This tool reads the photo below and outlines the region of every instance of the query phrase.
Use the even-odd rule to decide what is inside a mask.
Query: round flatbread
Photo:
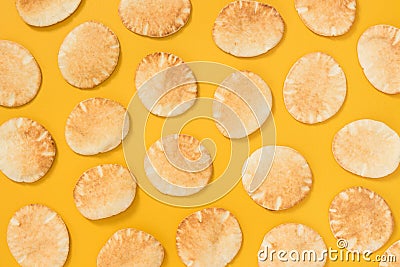
[[[131,228],[128,228],[117,231],[106,243],[100,251],[97,258],[97,267],[111,267],[132,266],[155,267],[161,266],[164,258],[164,250],[160,242],[151,235],[145,232]]]
[[[328,119],[335,115],[339,110],[343,104],[346,96],[347,87],[345,74],[340,66],[331,56],[321,52],[316,52],[305,55],[301,58],[293,65],[288,74],[285,81],[283,90],[284,102],[289,113],[298,121],[309,124],[319,123]]]
[[[120,48],[119,42],[117,36],[106,26],[98,22],[89,21],[79,25],[70,32],[65,38],[60,48],[58,55],[58,65],[62,75],[67,82],[73,86],[83,89],[87,89],[92,88],[102,83],[111,75],[118,63]]]
[[[111,217],[124,211],[131,205],[134,199],[136,191],[136,183],[134,178],[128,169],[118,164],[105,164],[91,168],[83,173],[76,185],[73,193],[75,204],[81,214],[88,219],[95,220]]]
[[[213,173],[213,168],[211,156],[205,147],[201,145],[199,141],[192,136],[180,134],[174,134],[165,137],[155,142],[148,150],[144,162],[144,168],[147,176],[150,181],[161,193],[174,196],[187,196],[197,193],[207,185]]]
[[[247,71],[237,71],[228,76],[215,91],[213,106],[213,114],[218,130],[225,136],[229,138],[242,138],[247,136],[259,129],[264,123],[270,115],[272,106],[272,96],[270,88],[262,78],[253,72]]]
[[[14,42],[6,40],[0,40],[0,56],[2,60],[0,62],[0,105],[7,107],[15,107],[23,105],[31,101],[37,94],[41,84],[41,71],[36,61],[30,52],[22,46]]]
[[[59,267],[64,266],[69,252],[69,236],[67,228],[62,219],[56,212],[45,206],[40,204],[31,204],[22,208],[15,213],[8,224],[7,235],[7,243],[11,253],[20,266],[26,267],[37,266],[50,266]]]
[[[241,248],[242,242],[242,234],[240,226],[237,220],[231,212],[221,208],[206,208],[190,215],[183,220],[178,227],[176,237],[176,244],[179,257],[186,266],[225,266],[231,262]]]
[[[285,26],[282,18],[278,11],[273,7],[261,2],[253,1],[235,1],[230,3],[221,10],[215,21],[212,32],[214,41],[219,48],[225,52],[238,57],[254,57],[265,53],[276,46],[281,40],[283,36]]]
[[[28,24],[32,26],[36,26],[40,27],[49,26],[55,24],[64,20],[74,13],[80,4],[81,0],[42,0],[38,1],[16,0],[16,7],[21,18]]]
[[[30,119],[21,117],[11,119],[3,123],[0,127],[0,170],[10,179],[16,182],[22,182],[31,183],[36,181],[43,177],[49,170],[56,156],[56,147],[53,139],[50,133],[40,124]]]
[[[163,52],[156,52],[143,58],[137,67],[135,81],[139,98],[146,108],[152,113],[159,116],[167,117],[180,115],[189,109],[195,102],[197,95],[197,84],[193,73],[189,67],[184,63],[182,59],[175,55]]]
[[[322,237],[314,230],[306,225],[294,223],[288,223],[279,225],[269,231],[264,237],[258,255],[258,266],[263,267],[273,267],[296,266],[319,267],[325,266],[326,262],[326,256],[323,261],[319,259],[327,249]],[[282,261],[278,259],[277,254],[273,255],[268,255],[273,251],[281,251],[281,250],[286,252],[286,256],[282,256],[288,261]],[[316,253],[312,253],[306,254],[307,251]],[[292,253],[292,251],[297,251],[297,253]]]
[[[363,119],[349,123],[337,132],[333,140],[332,149],[334,157],[337,162],[341,167],[350,172],[363,177],[374,178],[380,178],[388,175],[392,173],[398,168],[400,156],[400,138],[398,134],[388,126],[382,122],[369,119]]]
[[[302,21],[310,30],[319,35],[326,36],[337,36],[342,35],[348,32],[355,21],[356,13],[356,0],[326,0],[322,1],[316,0],[295,0],[295,7]]]
[[[312,184],[312,172],[305,158],[298,152],[292,148],[281,146],[265,146],[253,152],[244,164],[244,171],[242,179],[243,186],[252,199],[259,205],[270,210],[282,210],[290,208],[297,204],[309,194]],[[250,186],[253,180],[261,176],[259,180],[263,182],[253,191],[250,190]],[[269,171],[262,168],[267,168],[271,166]]]
[[[65,135],[67,143],[72,150],[77,153],[83,155],[95,155],[95,154],[107,152],[117,147],[126,136],[129,129],[129,118],[124,107],[119,103],[110,99],[100,98],[92,98],[80,102],[71,112],[66,122]]]
[[[400,29],[389,25],[376,25],[367,29],[360,37],[357,48],[359,61],[366,77],[373,86],[380,91],[389,94],[400,94]]]
[[[383,258],[379,265],[379,267],[399,267],[400,265],[400,240],[399,240],[394,243],[386,250],[382,256],[382,258],[385,257],[386,261],[383,261]]]
[[[123,24],[126,28],[135,33],[138,34],[151,37],[164,37],[173,34],[181,29],[189,20],[191,12],[191,5],[190,0],[171,0],[167,1],[159,0],[121,0],[119,7],[119,14]]]
[[[383,198],[376,193],[368,189],[361,187],[353,187],[345,190],[336,195],[331,204],[329,210],[329,220],[332,233],[338,239],[342,239],[346,241],[346,249],[350,251],[357,251],[361,252],[368,251],[374,252],[383,246],[389,239],[392,234],[394,226],[394,222],[390,208]]]

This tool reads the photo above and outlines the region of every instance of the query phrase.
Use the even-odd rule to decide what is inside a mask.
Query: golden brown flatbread
[[[216,121],[217,128],[223,135],[229,138],[242,138],[251,134],[260,128],[271,114],[272,104],[272,96],[270,88],[262,78],[253,72],[247,71],[238,71],[233,73],[224,80],[214,93],[213,112],[213,116]]]
[[[135,81],[139,97],[144,106],[155,115],[166,117],[179,115],[185,112],[193,105],[197,95],[197,86],[195,77],[190,68],[184,63],[182,59],[177,56],[170,53],[160,52],[150,54],[143,58],[137,67]]]
[[[77,8],[81,2],[81,0],[42,0],[38,1],[34,0],[16,0],[16,7],[21,18],[28,24],[32,26],[36,26],[41,27],[49,26],[55,24],[64,20],[74,13]]]
[[[181,29],[189,20],[191,12],[191,5],[190,0],[170,0],[166,1],[160,0],[121,0],[119,7],[119,14],[123,24],[127,28],[131,31],[138,34],[151,37],[164,37],[173,34]]]
[[[336,195],[331,204],[329,210],[329,221],[332,232],[337,239],[342,239],[346,241],[346,249],[350,251],[357,251],[361,252],[368,251],[374,252],[383,246],[389,239],[393,232],[394,224],[392,213],[388,205],[383,198],[376,193],[368,189],[361,187],[353,187],[345,190]]]
[[[245,163],[244,172],[242,179],[243,186],[252,199],[259,205],[270,210],[283,210],[293,207],[306,197],[310,192],[312,184],[312,172],[305,158],[298,152],[290,147],[278,146],[265,146],[252,153]],[[263,182],[253,191],[250,190],[251,184],[257,175],[264,175],[259,180]],[[269,168],[271,165],[270,169],[263,172],[262,168]]]
[[[98,22],[89,21],[81,24],[74,28],[65,38],[60,48],[58,56],[58,64],[62,75],[67,82],[73,86],[83,89],[90,89],[100,84],[110,77],[117,65],[120,52],[120,46],[117,36],[106,26]]]
[[[13,118],[3,123],[0,127],[0,169],[7,177],[16,182],[22,182],[31,183],[36,181],[43,177],[50,169],[56,156],[56,147],[53,139],[50,133],[41,125],[37,122],[27,118],[19,117],[21,118]]]
[[[356,0],[326,0],[322,1],[316,0],[295,0],[295,7],[302,21],[310,30],[319,35],[326,36],[337,36],[342,35],[348,32],[355,21],[356,13]]]
[[[357,48],[359,61],[365,75],[371,84],[379,91],[389,94],[400,94],[400,29],[390,25],[376,25],[367,29],[360,37]]]
[[[42,78],[39,66],[30,52],[22,46],[14,42],[6,40],[0,40],[0,56],[2,60],[0,62],[0,105],[7,107],[15,107],[23,105],[31,101],[37,94],[40,87]]]
[[[293,65],[286,78],[283,89],[284,101],[287,110],[295,119],[303,123],[312,124],[324,121],[332,117],[339,111],[345,100],[347,89],[346,78],[342,69],[336,61],[331,56],[321,52],[313,52],[302,57]]]
[[[242,1],[240,0],[231,2],[221,10],[214,23],[212,34],[214,41],[219,48],[225,52],[238,57],[254,57],[266,53],[280,42],[283,36],[285,26],[282,18],[278,11],[273,7],[261,2],[253,1]]]
[[[326,256],[323,260],[319,260],[323,254],[323,252],[327,250],[326,246],[321,236],[313,229],[305,225],[296,223],[285,223],[277,226],[270,230],[264,237],[259,251],[258,264],[259,267],[282,267],[291,266],[323,267],[326,263]],[[282,258],[288,260],[286,261],[279,260],[277,253],[271,256],[272,251],[278,252],[281,251],[285,251],[286,253]],[[305,254],[304,251],[316,252],[313,254]],[[292,250],[297,252],[292,254]],[[299,254],[298,259],[296,254],[297,254]]]
[[[83,155],[93,155],[107,152],[117,147],[127,135],[129,128],[129,118],[124,107],[119,102],[104,98],[90,98],[79,103],[71,112],[67,120],[65,130],[65,136],[67,143],[72,150],[77,153]]]
[[[39,266],[50,266],[59,267],[64,266],[69,252],[69,236],[67,228],[62,219],[57,213],[46,206],[39,204],[32,204],[23,207],[15,213],[8,224],[7,235],[7,243],[11,253],[20,266],[24,267]]]
[[[346,125],[336,133],[332,145],[332,149],[334,157],[337,162],[341,167],[350,172],[363,177],[374,178],[380,178],[388,175],[392,173],[398,168],[400,155],[400,138],[397,133],[384,123],[382,122],[369,119],[361,119],[350,123]]]
[[[176,243],[178,254],[182,261],[187,266],[225,266],[231,262],[241,248],[242,240],[242,234],[239,223],[232,213],[222,208],[206,208],[192,214],[187,217],[179,224],[176,236]]]
[[[82,174],[75,187],[73,193],[76,206],[81,214],[88,219],[95,220],[106,218],[119,214],[129,208],[133,201],[136,193],[136,182],[133,176],[127,168],[117,164],[103,164],[89,169]]]
[[[155,142],[148,150],[144,162],[144,166],[146,174],[151,183],[155,186],[157,190],[164,194],[176,196],[186,196],[194,194],[200,191],[208,184],[213,172],[212,160],[211,156],[204,146],[202,146],[198,140],[192,136],[180,134],[174,134],[165,137]]]
[[[97,267],[120,267],[125,266],[156,267],[160,267],[164,258],[164,250],[160,242],[151,235],[145,232],[131,228],[128,228],[117,231],[106,243],[100,251],[97,258]]]

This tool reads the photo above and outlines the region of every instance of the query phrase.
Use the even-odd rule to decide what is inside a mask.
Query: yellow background
[[[0,266],[17,266],[6,245],[6,230],[9,219],[18,208],[30,203],[43,203],[57,211],[67,224],[71,238],[70,254],[66,266],[95,266],[97,253],[106,241],[116,230],[126,227],[138,228],[154,235],[165,246],[166,254],[163,266],[182,266],[175,249],[175,232],[178,224],[186,216],[199,208],[175,208],[158,202],[139,190],[132,206],[124,213],[114,217],[98,221],[90,221],[82,217],[74,205],[72,191],[77,180],[84,170],[101,163],[124,163],[122,148],[97,156],[86,157],[77,155],[69,149],[64,138],[64,126],[68,114],[79,101],[96,96],[106,97],[119,101],[126,106],[135,92],[134,81],[135,69],[141,58],[150,53],[158,51],[172,52],[187,61],[202,60],[217,61],[239,69],[247,69],[261,75],[270,86],[274,97],[273,113],[277,129],[277,144],[294,147],[305,156],[313,170],[314,182],[311,194],[295,208],[280,212],[268,211],[253,203],[239,183],[227,196],[210,205],[226,208],[233,212],[240,222],[244,234],[243,246],[231,266],[257,266],[257,249],[265,233],[278,224],[288,222],[303,223],[312,227],[322,235],[328,246],[335,247],[336,243],[330,231],[328,221],[328,207],[335,194],[347,187],[361,185],[374,190],[385,198],[392,208],[396,223],[400,223],[400,170],[385,178],[378,180],[363,179],[345,171],[334,161],[331,151],[331,143],[334,133],[348,122],[362,118],[369,118],[383,121],[400,133],[400,95],[392,96],[378,92],[366,80],[358,63],[356,49],[357,40],[362,32],[371,25],[385,23],[400,27],[400,2],[396,0],[368,0],[358,1],[356,21],[350,32],[339,38],[326,38],[315,35],[304,26],[295,11],[293,1],[269,0],[268,4],[275,6],[285,20],[286,30],[282,42],[267,54],[251,59],[236,58],[219,50],[212,41],[211,32],[213,22],[221,8],[227,4],[229,0],[192,0],[192,15],[188,24],[175,35],[162,39],[145,38],[128,31],[122,24],[118,15],[118,1],[94,0],[83,0],[76,13],[62,23],[42,29],[28,26],[19,18],[13,0],[0,2],[0,38],[16,41],[29,49],[35,57],[42,69],[43,81],[39,94],[31,103],[19,108],[11,109],[0,107],[0,124],[11,117],[26,116],[38,121],[50,131],[56,141],[58,152],[55,162],[49,173],[41,180],[33,184],[16,184],[0,174],[1,209],[0,214]],[[300,56],[312,51],[321,51],[331,54],[340,63],[346,74],[348,82],[348,93],[344,105],[338,114],[326,122],[312,126],[302,124],[294,120],[285,109],[282,96],[282,86],[286,75],[291,66]],[[120,60],[115,73],[103,84],[92,90],[80,90],[69,85],[63,80],[57,65],[57,53],[63,39],[69,31],[86,20],[97,20],[109,26],[119,37],[122,49]],[[220,148],[215,164],[216,174],[220,173],[227,162],[221,144],[227,143],[210,121],[197,121],[183,130],[199,138],[212,137]],[[377,266],[377,263],[338,263],[327,263],[327,266]],[[400,232],[397,226],[391,239],[378,253],[382,253],[389,245],[400,238]],[[212,95],[213,86],[200,86],[200,95]],[[159,135],[153,132],[148,137],[150,143],[158,139]],[[257,148],[257,133],[250,137],[253,141],[252,150]]]

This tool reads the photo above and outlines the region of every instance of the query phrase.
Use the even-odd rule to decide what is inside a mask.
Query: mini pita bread
[[[182,261],[187,266],[225,266],[230,263],[237,254],[241,247],[242,243],[242,234],[239,223],[232,213],[222,208],[206,208],[190,215],[181,222],[178,227],[176,237],[176,243],[178,254]]]
[[[77,153],[83,155],[95,155],[95,154],[107,152],[117,147],[126,136],[129,129],[129,118],[124,107],[119,103],[110,99],[100,98],[90,98],[79,103],[71,112],[66,122],[65,135],[67,143],[72,150]]]
[[[400,156],[400,139],[398,134],[388,126],[382,122],[369,119],[363,119],[349,123],[336,133],[332,145],[332,149],[334,157],[337,162],[341,167],[350,172],[363,177],[374,178],[380,178],[388,175],[392,173],[398,168]]]
[[[386,261],[383,261],[383,258],[379,265],[379,267],[399,267],[400,265],[400,260],[399,262],[400,254],[400,240],[399,240],[394,243],[386,250],[382,256],[382,257],[386,257]],[[395,261],[390,262],[389,259],[395,259]]]
[[[249,71],[237,71],[228,76],[217,89],[214,94],[213,111],[213,116],[217,123],[218,130],[225,136],[229,138],[243,138],[259,129],[264,123],[270,115],[272,106],[272,95],[269,87],[261,77],[256,74]]]
[[[119,7],[119,14],[123,24],[126,28],[135,33],[138,34],[151,37],[164,37],[173,34],[181,29],[189,20],[191,12],[191,5],[190,0],[171,0],[167,1],[159,0],[121,0]]]
[[[62,219],[56,212],[45,206],[40,204],[31,204],[22,208],[15,213],[8,224],[7,235],[7,243],[11,253],[20,266],[26,267],[35,266],[50,266],[59,267],[64,266],[69,252],[69,236],[67,228]]]
[[[147,176],[150,181],[161,193],[174,196],[186,196],[194,194],[200,191],[208,184],[213,172],[212,160],[211,156],[204,146],[202,146],[198,140],[191,136],[180,134],[174,134],[165,137],[154,143],[148,150],[144,162],[144,168]]]
[[[389,25],[376,25],[367,29],[360,37],[357,48],[359,61],[366,77],[373,86],[380,91],[389,94],[400,94],[400,29]]]
[[[343,239],[347,241],[347,250],[352,251],[357,251],[361,252],[368,251],[374,252],[380,248],[388,241],[392,234],[394,226],[394,222],[390,208],[383,198],[376,193],[368,189],[361,187],[353,187],[347,189],[336,195],[331,204],[329,210],[329,220],[332,233],[338,239]]]
[[[159,116],[167,117],[180,115],[189,109],[193,105],[197,95],[197,86],[196,79],[190,68],[184,63],[182,59],[175,55],[163,52],[157,52],[144,57],[137,67],[135,81],[139,98],[146,108],[152,113]]]
[[[128,228],[117,231],[106,243],[100,251],[97,258],[97,267],[111,267],[132,266],[155,267],[161,266],[164,258],[164,250],[160,242],[151,235],[145,232],[131,228]]]
[[[14,42],[6,40],[0,40],[0,56],[2,59],[0,62],[0,105],[7,107],[15,107],[23,105],[31,101],[37,94],[41,84],[41,71],[36,61],[30,52],[22,46]]]
[[[281,146],[265,146],[252,153],[245,163],[244,168],[244,173],[242,179],[243,186],[252,199],[259,205],[270,210],[282,210],[290,208],[296,205],[308,195],[310,191],[312,183],[312,172],[305,158],[298,152],[292,148]],[[264,181],[252,192],[250,189],[250,185],[256,176],[260,174],[261,170],[264,166],[271,167],[267,173],[260,181]]]
[[[136,191],[136,183],[134,177],[127,168],[117,164],[105,164],[91,168],[83,173],[76,184],[73,195],[76,206],[81,214],[88,219],[95,220],[111,217],[124,211],[131,205],[134,199]]]
[[[62,75],[67,82],[73,86],[83,89],[87,89],[95,87],[105,81],[112,73],[116,67],[119,59],[120,47],[117,36],[107,27],[99,22],[89,21],[81,24],[74,28],[65,38],[60,48],[58,56],[58,64]]]
[[[32,26],[36,26],[40,27],[49,26],[55,24],[64,20],[74,13],[80,4],[81,0],[42,0],[38,1],[16,0],[16,7],[21,18],[28,24]]]
[[[346,96],[347,87],[345,74],[340,66],[331,56],[321,52],[316,52],[305,55],[296,62],[290,70],[285,81],[283,91],[285,105],[289,113],[298,121],[309,124],[319,123],[328,119],[335,115],[339,110],[343,104]]]
[[[22,182],[31,183],[36,181],[43,177],[49,170],[56,156],[56,147],[53,139],[50,133],[40,124],[30,119],[21,117],[19,118],[13,118],[3,123],[0,127],[0,170],[10,179],[16,182]]]
[[[263,267],[305,266],[310,267],[323,267],[326,263],[326,258],[322,261],[320,260],[314,260],[313,255],[302,253],[306,251],[315,251],[317,259],[319,259],[327,249],[323,239],[316,231],[306,225],[294,223],[288,223],[279,225],[272,229],[265,235],[260,248],[259,254],[264,257],[267,256],[260,252],[271,253],[272,250],[277,251],[283,250],[287,253],[285,257],[289,261],[280,261],[275,254],[273,259],[269,257],[263,261],[259,257],[258,266]],[[300,254],[298,261],[292,261],[289,254],[292,251],[296,251]]]
[[[356,0],[326,0],[322,1],[316,0],[295,0],[295,7],[302,21],[310,30],[319,35],[326,36],[337,36],[342,35],[348,32],[355,21],[356,13]]]
[[[225,52],[238,57],[254,57],[265,53],[276,46],[281,40],[283,36],[285,26],[282,18],[278,11],[273,7],[263,3],[255,1],[235,1],[230,3],[221,10],[215,21],[213,28],[213,37],[214,41],[219,48]]]

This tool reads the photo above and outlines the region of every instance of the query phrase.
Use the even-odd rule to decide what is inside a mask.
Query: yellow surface
[[[56,210],[65,220],[71,235],[71,248],[67,266],[95,266],[97,254],[107,239],[117,230],[126,227],[134,227],[150,233],[160,240],[166,250],[164,266],[182,266],[175,250],[175,230],[181,219],[197,209],[176,208],[159,203],[140,190],[132,206],[125,212],[115,217],[94,222],[86,220],[78,213],[72,198],[72,190],[81,173],[92,166],[102,163],[124,163],[122,148],[98,156],[86,157],[77,155],[68,148],[64,138],[64,125],[69,112],[81,100],[97,96],[108,97],[127,105],[135,91],[134,82],[135,69],[141,58],[154,51],[167,51],[181,56],[185,61],[206,60],[221,62],[236,68],[254,71],[265,79],[272,89],[274,100],[273,112],[277,129],[277,144],[294,147],[306,157],[314,173],[314,184],[310,195],[296,207],[282,212],[270,212],[256,205],[247,195],[240,184],[228,195],[211,205],[228,209],[236,215],[243,229],[244,239],[240,252],[231,265],[236,266],[256,266],[258,249],[264,234],[279,223],[296,222],[307,224],[317,230],[323,237],[328,246],[337,247],[329,228],[327,210],[334,195],[342,189],[356,185],[362,185],[374,190],[383,196],[391,206],[397,224],[400,220],[400,170],[385,178],[378,180],[363,179],[345,171],[334,161],[331,151],[331,141],[335,132],[345,124],[355,119],[370,118],[383,121],[400,133],[400,95],[390,96],[379,92],[370,85],[364,76],[357,60],[356,45],[360,34],[369,26],[380,23],[400,26],[399,12],[400,4],[399,0],[373,1],[358,1],[357,19],[350,32],[339,38],[326,38],[315,35],[304,26],[295,11],[293,1],[270,0],[269,4],[276,7],[285,20],[286,30],[283,40],[276,48],[264,55],[250,59],[240,59],[224,53],[216,47],[211,38],[212,24],[220,9],[227,4],[229,0],[192,0],[193,8],[191,19],[185,28],[173,36],[162,39],[151,39],[139,36],[127,30],[122,24],[117,13],[118,1],[104,1],[84,0],[75,14],[62,23],[44,29],[28,27],[19,17],[13,1],[0,1],[0,38],[16,41],[29,49],[40,64],[43,74],[43,82],[38,95],[30,104],[14,109],[0,107],[0,122],[19,116],[27,116],[40,122],[51,132],[57,144],[58,154],[52,169],[40,182],[26,185],[13,183],[0,173],[1,210],[0,215],[0,266],[18,266],[6,247],[6,227],[11,216],[21,206],[31,203],[43,203]],[[295,121],[285,109],[282,96],[282,86],[289,68],[301,55],[318,50],[331,54],[340,63],[346,74],[348,82],[348,93],[344,106],[336,116],[326,122],[313,126],[305,125]],[[97,20],[106,24],[118,35],[123,51],[116,71],[105,83],[92,90],[79,90],[67,84],[63,79],[57,66],[57,53],[63,39],[69,31],[86,20]],[[225,142],[210,121],[197,121],[184,130],[200,138],[208,137],[214,138],[217,144]],[[221,147],[215,163],[216,172],[222,170],[226,161]],[[327,266],[377,266],[377,263],[337,263],[327,263]],[[378,254],[400,237],[400,232],[396,226],[393,236]],[[214,87],[201,86],[201,95],[212,95],[207,90]],[[160,136],[155,133],[149,135],[149,140],[155,141]],[[257,135],[251,137],[256,144]]]

